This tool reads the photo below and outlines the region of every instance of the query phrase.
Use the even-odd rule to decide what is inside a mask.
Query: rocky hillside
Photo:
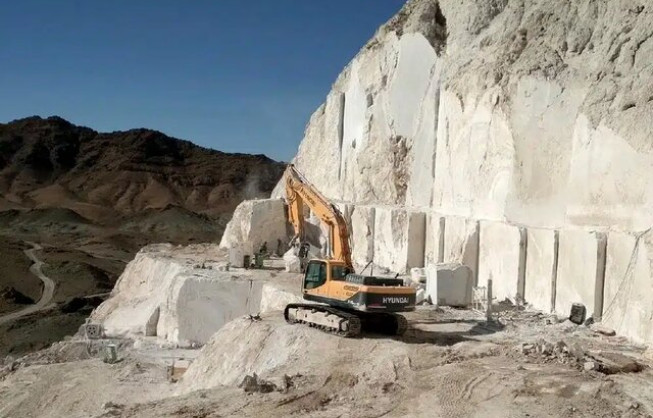
[[[281,176],[285,166],[262,155],[229,154],[199,147],[189,142],[171,138],[159,132],[143,129],[101,134],[89,128],[76,126],[58,117],[46,118],[32,117],[0,125],[0,252],[4,257],[0,264],[0,314],[17,311],[42,297],[42,282],[28,270],[32,262],[23,251],[31,247],[26,242],[40,243],[44,248],[36,254],[45,263],[44,271],[56,284],[53,301],[56,308],[0,325],[0,334],[9,336],[0,343],[0,355],[38,349],[76,330],[93,306],[101,302],[93,295],[105,295],[110,291],[125,265],[143,245],[156,242],[180,244],[195,242],[218,242],[235,207],[244,199],[268,195]]]
[[[46,118],[32,117],[0,125],[0,209],[67,208],[94,222],[113,221],[117,216],[138,214],[145,211],[179,207],[191,212],[215,216],[231,212],[241,200],[268,194],[281,175],[284,166],[262,155],[230,154],[203,148],[186,141],[171,138],[157,131],[138,129],[122,132],[100,133],[88,128],[76,126],[58,117]]]

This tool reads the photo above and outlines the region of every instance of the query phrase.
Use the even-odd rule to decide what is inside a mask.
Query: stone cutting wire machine
[[[363,330],[392,335],[402,335],[407,327],[406,318],[396,313],[415,310],[416,293],[415,288],[404,286],[402,280],[394,278],[382,278],[355,274],[352,262],[349,233],[346,221],[338,209],[301,175],[293,165],[288,165],[285,174],[285,184],[289,219],[294,228],[295,234],[292,242],[300,247],[300,257],[306,257],[304,205],[308,207],[313,214],[317,216],[328,231],[328,255],[326,259],[312,259],[307,262],[302,285],[303,299],[319,303],[305,304],[290,304],[285,307],[284,316],[288,323],[301,323],[346,337],[356,337]]]

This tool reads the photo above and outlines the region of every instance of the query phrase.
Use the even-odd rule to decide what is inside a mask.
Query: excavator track
[[[400,336],[404,334],[408,327],[408,323],[405,317],[397,313],[379,312],[361,312],[358,314],[361,318],[363,331],[373,333],[388,335],[393,335]]]
[[[324,305],[310,304],[288,304],[284,311],[284,317],[288,323],[301,323],[332,333],[345,337],[355,337],[360,335],[362,328],[360,318],[356,315],[348,312]]]
[[[406,320],[402,315],[394,313],[374,312],[346,311],[325,305],[309,304],[288,304],[284,311],[284,317],[288,323],[300,323],[345,337],[358,337],[363,331],[367,332],[388,335],[403,335],[407,328],[408,324]]]

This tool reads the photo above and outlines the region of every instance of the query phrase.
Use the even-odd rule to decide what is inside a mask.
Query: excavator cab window
[[[318,261],[312,261],[308,263],[306,271],[304,282],[304,289],[312,289],[318,287],[322,285],[326,282],[326,263]]]
[[[346,266],[340,265],[333,265],[332,268],[331,272],[331,276],[333,280],[337,280],[344,281],[347,275],[347,274],[351,273],[350,269]]]

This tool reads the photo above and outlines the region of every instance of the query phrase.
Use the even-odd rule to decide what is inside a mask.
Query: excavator
[[[304,324],[345,337],[357,337],[364,331],[392,335],[402,335],[407,327],[406,319],[398,313],[415,310],[416,294],[415,288],[404,286],[402,279],[392,278],[384,278],[355,274],[352,261],[349,230],[345,219],[336,206],[328,201],[291,163],[285,171],[285,186],[288,209],[288,217],[293,226],[295,234],[292,243],[298,250],[304,275],[302,285],[302,295],[305,300],[318,303],[292,303],[285,306],[284,315],[287,322]],[[304,211],[305,206],[317,217],[328,232],[328,253],[325,259],[307,259],[309,247],[305,237],[306,233]]]

